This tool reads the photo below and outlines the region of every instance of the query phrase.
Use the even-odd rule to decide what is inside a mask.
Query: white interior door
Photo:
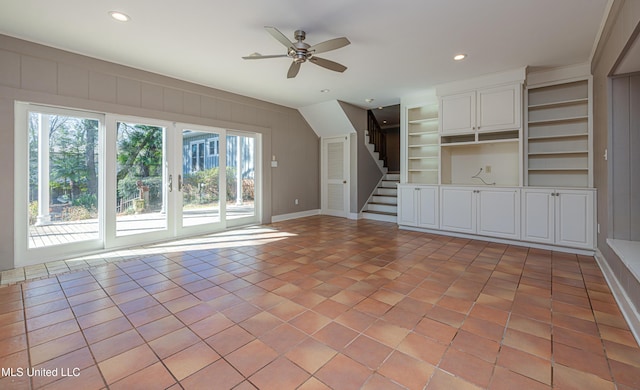
[[[337,216],[342,217],[347,217],[349,210],[349,149],[348,136],[340,136],[342,137],[323,138],[322,143],[322,194],[321,198],[322,210],[322,214]]]

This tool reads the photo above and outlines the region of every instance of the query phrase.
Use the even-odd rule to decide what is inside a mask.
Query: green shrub
[[[220,192],[219,189],[219,167],[208,169],[184,175],[182,191],[184,195],[185,204],[205,204],[219,201]],[[231,167],[227,167],[226,172],[227,196],[227,200],[235,199],[236,195],[236,184],[235,169]]]
[[[83,193],[75,199],[72,204],[74,206],[81,206],[90,211],[97,210],[98,202],[97,196],[95,194]]]
[[[32,225],[36,223],[38,212],[38,202],[39,201],[35,200],[29,203],[29,225]]]
[[[68,206],[63,209],[62,214],[62,221],[76,221],[81,220],[90,219],[95,217],[93,213],[89,210],[82,206]]]
[[[127,177],[118,181],[118,197],[127,199],[132,196],[138,194],[139,190],[137,185],[138,181],[142,181],[142,184],[149,187],[149,200],[150,204],[155,205],[162,203],[162,176],[157,177],[149,177],[140,179],[138,178]]]

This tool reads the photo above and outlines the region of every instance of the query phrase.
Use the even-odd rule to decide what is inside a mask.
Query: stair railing
[[[369,137],[369,143],[374,145],[374,151],[379,153],[379,159],[383,161],[385,167],[387,167],[386,142],[386,137],[374,115],[371,110],[368,110],[368,124],[367,128]]]

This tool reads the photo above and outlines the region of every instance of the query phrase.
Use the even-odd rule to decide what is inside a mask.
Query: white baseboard
[[[285,214],[273,216],[272,217],[271,219],[273,223],[275,222],[279,222],[294,219],[302,218],[311,216],[320,215],[320,209],[315,209],[313,210],[308,210],[300,212]]]
[[[629,298],[625,290],[600,251],[596,250],[595,258],[601,270],[624,317],[630,329],[636,340],[640,344],[640,315],[636,310],[635,306]]]
[[[566,247],[536,243],[512,239],[501,238],[471,234],[454,232],[442,230],[415,227],[403,225],[399,225],[399,229],[406,230],[429,233],[433,234],[478,240],[512,245],[533,248],[551,250],[561,252],[590,256],[594,256],[594,250]]]

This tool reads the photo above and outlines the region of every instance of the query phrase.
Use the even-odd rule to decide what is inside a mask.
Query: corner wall
[[[0,270],[14,268],[14,195],[10,183],[14,183],[14,101],[22,101],[108,113],[136,116],[222,128],[258,132],[263,136],[263,210],[262,223],[269,223],[272,216],[320,209],[319,171],[319,139],[297,110],[247,97],[72,53],[6,36],[0,34],[0,175],[5,186],[0,195],[0,231]],[[275,155],[278,161],[278,168],[270,168],[271,157]],[[294,204],[295,198],[300,199],[299,206]]]
[[[352,124],[357,133],[356,140],[357,144],[355,148],[357,156],[356,162],[357,188],[357,196],[356,203],[351,202],[351,213],[359,213],[364,207],[370,196],[378,184],[383,175],[379,167],[367,149],[365,142],[365,136],[367,129],[367,112],[366,110],[344,102],[339,102],[342,108]]]

